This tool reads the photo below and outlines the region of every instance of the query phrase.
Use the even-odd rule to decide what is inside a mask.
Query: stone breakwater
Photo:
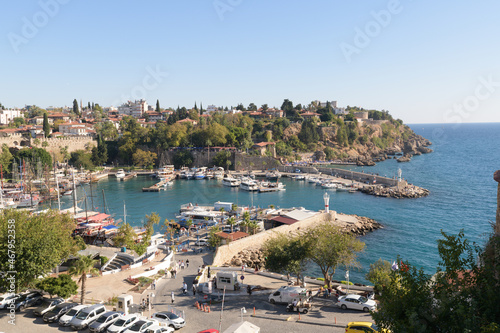
[[[384,187],[377,185],[371,186],[364,186],[361,190],[363,193],[383,197],[389,197],[401,199],[404,198],[417,198],[424,197],[429,195],[430,191],[413,185],[409,185],[402,187],[396,187],[398,186],[390,187]]]
[[[260,248],[253,248],[245,249],[239,252],[222,266],[227,266],[240,267],[244,265],[249,268],[258,269],[265,267],[265,257]],[[357,220],[356,222],[348,222],[342,219],[337,219],[334,223],[347,233],[351,233],[360,236],[364,235],[375,230],[383,228],[381,224],[371,218],[354,215],[347,215]]]

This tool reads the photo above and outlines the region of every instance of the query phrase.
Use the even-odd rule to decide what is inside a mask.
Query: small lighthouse
[[[324,201],[325,205],[325,213],[329,213],[329,201],[330,197],[328,193],[326,191],[323,196]]]

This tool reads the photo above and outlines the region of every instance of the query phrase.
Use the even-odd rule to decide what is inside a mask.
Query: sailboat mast
[[[106,203],[104,193],[104,189],[102,189],[103,202],[104,208],[104,213],[108,212],[106,210]]]
[[[77,206],[76,201],[77,203],[76,191],[76,187],[75,182],[74,171],[72,175],[73,185],[73,196],[74,210],[74,214],[76,217],[76,210]]]
[[[57,176],[55,170],[55,163],[54,165],[54,176],[56,184],[56,188],[58,201],[58,207],[59,211],[61,210],[60,201],[60,190],[59,188]]]

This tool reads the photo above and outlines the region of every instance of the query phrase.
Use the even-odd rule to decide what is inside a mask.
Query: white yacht
[[[243,190],[250,191],[257,191],[259,190],[259,186],[257,182],[254,180],[250,178],[245,178],[241,180],[240,188]]]
[[[120,169],[116,172],[115,177],[118,178],[124,178],[126,175],[123,169]]]
[[[170,179],[173,177],[174,171],[174,166],[172,165],[167,165],[157,170],[156,175],[157,178],[162,179]]]
[[[236,178],[230,177],[226,177],[222,179],[222,182],[224,186],[232,187],[236,187],[240,186],[241,182],[241,180]]]

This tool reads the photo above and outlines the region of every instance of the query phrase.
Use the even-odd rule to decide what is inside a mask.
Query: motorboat
[[[198,180],[201,180],[206,178],[206,167],[202,167],[198,169],[194,175],[194,178]]]
[[[157,170],[156,175],[157,178],[162,179],[170,179],[173,177],[174,171],[174,166],[172,165],[166,165]]]
[[[222,182],[224,186],[232,187],[236,187],[240,186],[241,182],[241,180],[236,178],[230,177],[226,177],[222,179]]]
[[[337,184],[329,182],[326,182],[322,184],[322,188],[325,189],[331,189],[336,190],[337,188]]]
[[[259,192],[268,192],[281,191],[286,190],[284,184],[280,182],[261,182],[261,184],[259,188]]]
[[[122,169],[120,169],[116,172],[115,177],[118,178],[124,178],[126,175],[124,170]]]
[[[259,189],[259,185],[255,180],[245,177],[247,178],[242,179],[240,184],[240,188],[243,190],[248,191],[258,191]]]
[[[269,180],[275,180],[275,181],[282,177],[278,170],[274,170],[266,173],[266,178]]]

